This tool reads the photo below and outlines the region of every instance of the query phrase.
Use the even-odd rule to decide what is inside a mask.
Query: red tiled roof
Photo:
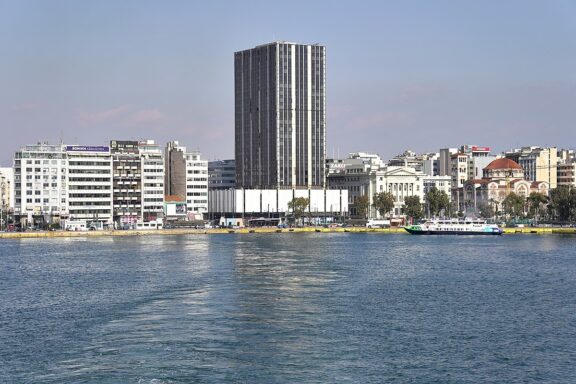
[[[500,158],[493,161],[484,168],[486,170],[508,169],[518,169],[522,170],[523,169],[519,164],[512,160],[507,158]]]

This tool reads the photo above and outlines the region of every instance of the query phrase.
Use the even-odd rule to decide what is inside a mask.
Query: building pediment
[[[422,177],[426,175],[416,171],[414,168],[406,167],[398,167],[400,168],[388,169],[384,174],[385,177],[397,176],[416,177]]]

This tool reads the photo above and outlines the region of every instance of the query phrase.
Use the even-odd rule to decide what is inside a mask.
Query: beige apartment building
[[[548,183],[549,187],[553,189],[557,187],[558,153],[557,147],[551,147],[545,148],[535,146],[531,147],[523,147],[520,149],[516,149],[506,153],[505,157],[515,161],[524,169],[524,179],[531,181],[544,182]]]

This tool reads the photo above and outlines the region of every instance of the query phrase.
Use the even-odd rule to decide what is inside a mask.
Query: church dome
[[[519,164],[512,160],[507,158],[500,158],[493,161],[487,165],[484,169],[487,170],[492,170],[513,169],[521,170],[523,169]]]

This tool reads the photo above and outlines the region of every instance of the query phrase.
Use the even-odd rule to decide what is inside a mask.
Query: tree
[[[516,194],[517,193],[512,192],[503,200],[502,205],[505,213],[513,217],[517,218],[523,215],[525,203],[524,197]]]
[[[383,217],[387,214],[393,209],[395,200],[393,195],[389,192],[381,192],[375,194],[373,198],[373,204],[374,208],[378,210],[379,214]]]
[[[414,221],[421,219],[423,215],[423,211],[419,196],[409,196],[404,199],[404,204],[403,209],[406,216],[413,218]]]
[[[560,187],[550,191],[550,212],[555,219],[562,221],[576,221],[576,190],[568,187]]]
[[[368,195],[361,195],[356,198],[355,207],[356,207],[357,215],[363,218],[366,218],[368,210],[370,203]]]
[[[528,211],[529,217],[539,220],[540,216],[545,210],[545,206],[548,202],[548,198],[544,195],[540,193],[536,192],[532,192],[527,198]]]
[[[495,212],[492,204],[482,202],[478,204],[478,208],[480,216],[487,219],[490,218],[494,217]]]
[[[301,197],[296,197],[288,203],[288,207],[293,211],[296,222],[297,221],[301,218],[303,214],[309,206],[310,200],[309,198]]]
[[[425,198],[428,204],[429,214],[432,216],[438,216],[442,210],[447,211],[450,207],[450,201],[448,195],[443,191],[438,190],[436,187],[432,187],[426,194]]]

